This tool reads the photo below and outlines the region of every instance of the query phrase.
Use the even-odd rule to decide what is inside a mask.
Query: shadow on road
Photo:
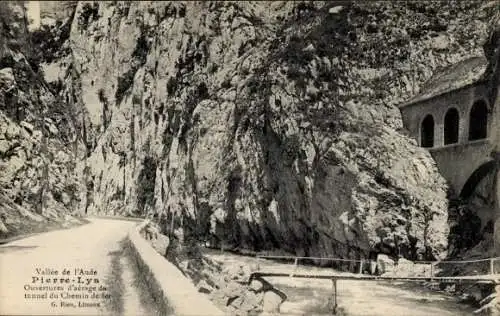
[[[122,273],[123,275],[123,269],[119,259],[123,256],[123,247],[121,244],[120,250],[116,251],[109,252],[108,255],[111,256],[111,268],[109,273],[106,278],[106,282],[111,298],[109,301],[106,301],[106,308],[110,311],[112,315],[122,315],[124,307],[123,297],[124,291],[124,287]]]
[[[0,253],[15,251],[30,250],[36,248],[38,248],[38,246],[2,246],[4,247],[0,247]]]
[[[171,309],[163,299],[163,296],[155,296],[156,291],[153,287],[151,280],[147,279],[148,275],[144,273],[144,267],[140,266],[128,240],[121,240],[119,250],[109,252],[111,263],[111,268],[106,278],[106,283],[111,299],[107,301],[105,305],[108,313],[111,315],[145,315],[156,316],[173,315]]]

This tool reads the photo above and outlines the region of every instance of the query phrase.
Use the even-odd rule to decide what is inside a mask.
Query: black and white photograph
[[[340,0],[332,1],[0,1],[0,315],[211,316],[331,315],[344,316],[500,316],[500,0]]]

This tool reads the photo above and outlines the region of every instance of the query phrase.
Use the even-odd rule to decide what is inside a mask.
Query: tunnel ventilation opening
[[[458,111],[454,108],[450,108],[447,112],[445,116],[444,123],[444,143],[445,145],[449,144],[453,144],[458,142],[459,134],[459,115]]]
[[[487,137],[487,128],[488,110],[485,102],[481,100],[474,103],[471,110],[470,114],[469,127],[469,141],[483,139]]]
[[[426,148],[433,147],[434,145],[434,120],[432,116],[433,115],[427,115],[423,121],[422,123],[421,130],[421,146]]]

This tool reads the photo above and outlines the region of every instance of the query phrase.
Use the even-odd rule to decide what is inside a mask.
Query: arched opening
[[[496,163],[493,159],[477,167],[475,171],[471,174],[462,188],[458,198],[452,202],[456,205],[450,204],[451,208],[449,209],[454,215],[454,224],[450,229],[449,240],[449,244],[452,245],[451,249],[469,249],[475,246],[494,232],[495,210],[495,198],[493,193],[495,185],[496,172]],[[452,255],[457,253],[455,250]]]
[[[490,161],[485,163],[475,170],[468,179],[461,190],[460,194],[460,198],[465,199],[469,198],[478,184],[486,175],[494,170],[495,166],[495,160]]]
[[[469,121],[469,140],[474,140],[483,139],[487,137],[487,127],[488,111],[486,103],[481,100],[476,102],[475,102],[471,109]]]
[[[447,111],[447,112],[444,119],[444,143],[445,145],[449,144],[453,144],[458,142],[459,134],[459,114],[457,110],[458,109],[452,108]]]
[[[433,147],[434,145],[434,121],[433,117],[429,113],[424,119],[421,126],[421,146],[424,147]]]

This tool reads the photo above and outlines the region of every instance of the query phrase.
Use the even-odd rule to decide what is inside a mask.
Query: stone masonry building
[[[487,66],[487,59],[480,57],[469,59],[443,70],[429,80],[423,89],[422,93],[400,106],[404,124],[413,138],[417,140],[420,146],[428,148],[436,162],[441,174],[447,179],[455,197],[467,198],[473,191],[478,183],[495,168],[495,158],[493,154],[497,148],[496,131],[500,128],[499,121],[498,109],[490,97],[490,83],[483,75]]]

